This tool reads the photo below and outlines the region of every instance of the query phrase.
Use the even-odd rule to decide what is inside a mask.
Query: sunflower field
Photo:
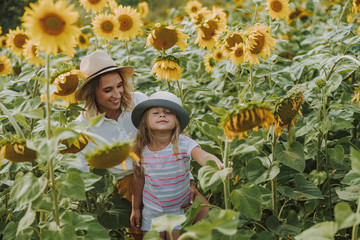
[[[197,198],[184,216],[164,215],[153,223],[153,229],[143,239],[160,239],[158,231],[168,230],[182,223],[180,239],[242,239],[246,240],[297,239],[353,239],[359,239],[360,207],[360,0],[242,0],[208,1],[198,0],[178,1],[176,7],[162,8],[162,1],[68,0],[37,0],[25,6],[20,25],[10,29],[0,28],[0,239],[132,239],[125,229],[130,226],[131,204],[116,192],[115,180],[107,170],[95,165],[89,173],[74,168],[80,161],[74,153],[81,151],[89,141],[98,141],[97,136],[92,136],[86,131],[101,121],[102,115],[92,118],[86,127],[73,121],[84,109],[84,103],[75,101],[74,92],[86,77],[79,69],[80,61],[86,55],[97,50],[106,51],[119,66],[135,66],[135,73],[131,80],[135,90],[149,95],[160,90],[170,91],[178,96],[191,117],[190,123],[184,132],[198,142],[204,150],[216,155],[224,162],[225,168],[221,171],[212,160],[203,168],[194,162],[191,169],[198,189],[211,205],[205,205]],[[124,160],[130,153],[128,144],[119,143],[116,147],[118,155]],[[191,224],[197,213],[205,207],[209,207],[209,215],[195,224]],[[229,178],[231,165],[233,178]]]

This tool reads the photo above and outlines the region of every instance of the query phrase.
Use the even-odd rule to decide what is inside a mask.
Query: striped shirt
[[[190,192],[190,169],[191,151],[198,145],[195,141],[184,135],[179,135],[179,152],[176,157],[173,151],[171,143],[163,149],[155,152],[150,150],[147,146],[144,148],[143,155],[143,163],[145,179],[145,182],[143,190],[143,200],[144,208],[155,214],[177,214],[179,211],[181,206],[189,202]]]

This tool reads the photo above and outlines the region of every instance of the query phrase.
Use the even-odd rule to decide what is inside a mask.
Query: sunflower
[[[294,120],[297,115],[301,113],[300,109],[302,105],[304,102],[304,95],[299,91],[297,92],[290,92],[290,94],[289,94],[276,104],[275,110],[276,126],[275,128],[278,136],[279,135],[281,134],[281,130],[282,128],[286,128],[290,131],[291,126],[294,126]]]
[[[358,86],[355,91],[355,93],[354,97],[348,102],[352,104],[356,99],[357,103],[358,101],[360,106],[360,103],[359,101],[360,97],[360,86]]]
[[[108,2],[108,7],[111,13],[114,13],[114,9],[116,9],[120,6],[119,5],[116,0],[110,0],[106,1]]]
[[[0,48],[7,48],[7,39],[6,35],[2,35],[4,36],[0,36]]]
[[[202,4],[199,1],[195,0],[192,0],[188,1],[185,7],[186,14],[187,13],[190,17],[190,15],[198,12],[202,8]]]
[[[360,0],[353,0],[352,8],[352,12],[355,14],[358,14],[356,13],[360,12]]]
[[[264,25],[259,25],[258,23],[246,30],[246,35],[249,35],[248,36],[244,50],[245,50],[245,60],[249,62],[251,63],[249,64],[260,64],[258,56],[262,57],[266,59],[268,55],[271,55],[270,49],[274,49],[275,43],[275,39],[270,36],[269,31],[269,27],[268,27]]]
[[[35,151],[31,149],[27,148],[25,143],[11,142],[9,142],[2,146],[0,153],[0,159],[4,158],[10,161],[17,162],[31,162],[35,160],[36,160],[37,156],[36,155],[36,151]]]
[[[212,12],[214,16],[214,18],[223,24],[227,25],[227,14],[225,12],[222,8],[214,7],[212,8]]]
[[[182,23],[185,17],[185,15],[181,14],[177,16],[172,19],[172,21],[174,24],[178,24]]]
[[[201,48],[211,50],[215,47],[216,43],[216,38],[220,33],[226,29],[226,25],[221,22],[220,22],[214,18],[211,18],[206,20],[204,24],[197,29],[197,37],[195,40],[195,44],[198,43]]]
[[[185,51],[185,48],[189,45],[183,40],[189,38],[189,36],[183,33],[179,30],[172,26],[164,26],[158,23],[157,23],[154,30],[149,34],[147,38],[146,47],[147,47],[151,44],[154,48],[160,51],[170,49],[168,48],[172,48],[176,43],[181,50]]]
[[[204,22],[204,21],[212,16],[212,11],[211,11],[207,8],[205,7],[194,13],[190,14],[191,20],[195,25],[199,25]]]
[[[18,27],[17,26],[16,30],[9,30],[9,32],[7,35],[7,45],[13,53],[17,56],[21,56],[21,54],[22,54],[25,42],[29,39],[29,36],[25,33],[26,32]]]
[[[97,148],[94,152],[88,153],[84,156],[90,166],[94,168],[105,169],[111,168],[122,163],[122,167],[126,170],[126,166],[125,161],[129,155],[131,157],[136,161],[140,161],[136,154],[130,151],[130,145],[127,141],[123,143],[115,143],[111,146],[106,145],[101,148]]]
[[[56,54],[59,48],[63,50],[71,47],[69,39],[76,37],[80,32],[79,28],[75,24],[78,18],[78,12],[72,11],[73,4],[66,6],[66,2],[60,0],[55,3],[50,0],[42,0],[36,4],[30,3],[30,9],[27,6],[23,17],[23,25],[29,35],[34,41],[39,42],[39,49],[48,54]]]
[[[294,10],[290,11],[290,12],[287,19],[289,23],[290,24],[298,18],[302,20],[306,20],[307,18],[311,16],[311,13],[302,8],[295,8]]]
[[[79,152],[83,150],[87,145],[90,139],[94,144],[96,144],[92,138],[82,134],[76,139],[72,142],[66,139],[62,140],[61,143],[66,146],[66,149],[60,150],[58,151],[62,154],[68,153],[72,153],[74,154]]]
[[[129,40],[130,38],[134,38],[138,35],[140,34],[142,24],[140,15],[136,10],[129,6],[125,7],[121,5],[116,9],[114,11],[117,19],[120,25],[119,29],[120,31],[118,38],[121,40]]]
[[[0,26],[0,36],[2,33],[2,26]]]
[[[38,49],[38,45],[40,45],[36,43],[32,40],[29,40],[25,43],[24,48],[24,56],[26,60],[30,63],[35,65],[36,66],[45,65],[45,60],[39,58]]]
[[[145,1],[141,2],[139,2],[138,5],[138,10],[140,14],[141,19],[142,18],[144,18],[148,15],[149,11],[149,7],[147,2]]]
[[[215,61],[219,61],[225,58],[225,57],[222,50],[220,49],[215,49],[212,54]]]
[[[204,64],[206,72],[211,73],[213,72],[214,68],[214,67],[216,64],[216,62],[212,54],[207,53],[206,55],[205,53],[204,60]]]
[[[64,48],[64,49],[59,47],[57,53],[60,54],[66,54],[68,57],[73,58],[74,56],[75,51],[76,53],[76,49],[75,49],[77,45],[77,37],[71,37],[73,38],[69,38],[68,43],[69,48],[68,46],[68,48]]]
[[[90,45],[89,38],[87,34],[81,33],[77,38],[77,44],[79,48],[83,49],[87,49]]]
[[[236,44],[244,43],[245,41],[245,37],[242,32],[234,31],[235,32],[232,31],[228,32],[224,40],[224,44],[221,47],[221,49],[226,57],[230,57],[230,54],[233,50]]]
[[[243,106],[239,106],[234,110],[223,118],[221,122],[223,126],[225,134],[229,139],[234,139],[234,135],[238,136],[239,140],[244,139],[244,136],[248,136],[248,131],[251,130],[257,131],[259,126],[264,128],[269,129],[270,125],[275,123],[275,119],[269,107],[263,104],[255,103],[249,103]]]
[[[85,11],[90,11],[91,9],[94,13],[98,12],[101,12],[103,9],[107,4],[107,0],[79,0],[80,4],[87,10]]]
[[[11,62],[9,58],[5,55],[0,55],[0,75],[5,75],[10,74],[12,70],[11,67]]]
[[[155,61],[151,74],[155,73],[157,78],[160,79],[164,79],[169,81],[172,80],[177,80],[182,76],[181,71],[182,69],[179,64],[179,60],[173,56],[171,55],[167,55],[169,56],[159,56]]]
[[[94,32],[97,36],[102,37],[107,40],[110,40],[115,38],[116,37],[120,34],[119,28],[120,26],[115,15],[111,14],[104,13],[102,14],[97,14],[95,18],[92,23]]]
[[[234,1],[236,8],[243,8],[244,7],[243,4],[244,0],[234,0]]]
[[[269,12],[270,17],[274,18],[278,20],[281,18],[286,19],[290,11],[289,4],[288,0],[267,0],[267,5],[266,10],[270,11]]]
[[[242,43],[237,43],[232,49],[232,51],[229,56],[229,57],[233,63],[234,62],[239,65],[240,64],[244,62],[245,60],[244,44]]]

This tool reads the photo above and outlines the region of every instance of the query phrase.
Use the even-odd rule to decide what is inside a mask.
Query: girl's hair
[[[139,164],[138,166],[136,162],[133,162],[133,166],[134,172],[137,175],[142,175],[143,173],[143,169],[142,165],[143,161],[143,157],[142,155],[144,147],[150,143],[154,143],[156,146],[156,143],[154,139],[154,132],[149,128],[147,119],[149,114],[149,108],[142,116],[139,125],[137,134],[134,140],[132,151],[137,154],[141,160],[140,161],[140,166]],[[178,161],[179,145],[179,138],[181,131],[181,129],[178,117],[175,115],[176,116],[175,121],[175,126],[172,132],[171,142],[172,144],[173,151]]]
[[[118,73],[121,78],[123,82],[124,91],[123,95],[121,99],[121,107],[123,107],[125,111],[129,111],[133,108],[132,103],[132,95],[133,89],[131,83],[129,83],[128,79],[123,78],[120,72],[116,70],[108,72],[107,72],[98,76],[91,80],[90,81],[83,89],[84,93],[85,105],[86,111],[85,116],[86,118],[90,118],[94,117],[99,114],[96,101],[96,96],[95,92],[98,87],[99,87],[101,76],[105,75],[106,74],[114,72]]]

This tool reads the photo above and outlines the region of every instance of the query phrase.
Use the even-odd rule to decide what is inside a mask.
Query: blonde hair
[[[100,114],[97,107],[95,90],[99,87],[99,86],[101,78],[103,75],[114,72],[117,72],[121,78],[123,82],[124,91],[123,95],[121,99],[121,107],[123,107],[124,111],[128,111],[132,110],[133,106],[132,105],[132,96],[133,88],[131,84],[128,79],[124,78],[123,77],[120,71],[116,70],[113,71],[107,72],[95,77],[94,79],[90,80],[90,82],[83,88],[84,94],[85,106],[86,110],[85,114],[84,114],[86,118],[91,118],[96,116]]]
[[[154,139],[154,132],[149,128],[148,121],[147,121],[149,113],[149,109],[143,114],[138,127],[138,131],[133,144],[132,151],[138,155],[141,160],[140,161],[140,166],[139,164],[138,166],[136,162],[133,162],[134,175],[139,175],[139,176],[143,174],[143,155],[142,157],[144,147],[150,143],[156,143]],[[179,145],[179,138],[181,131],[180,123],[178,117],[175,115],[176,116],[175,121],[175,126],[172,132],[171,140],[170,141],[172,144],[172,148],[175,155],[178,161]]]

